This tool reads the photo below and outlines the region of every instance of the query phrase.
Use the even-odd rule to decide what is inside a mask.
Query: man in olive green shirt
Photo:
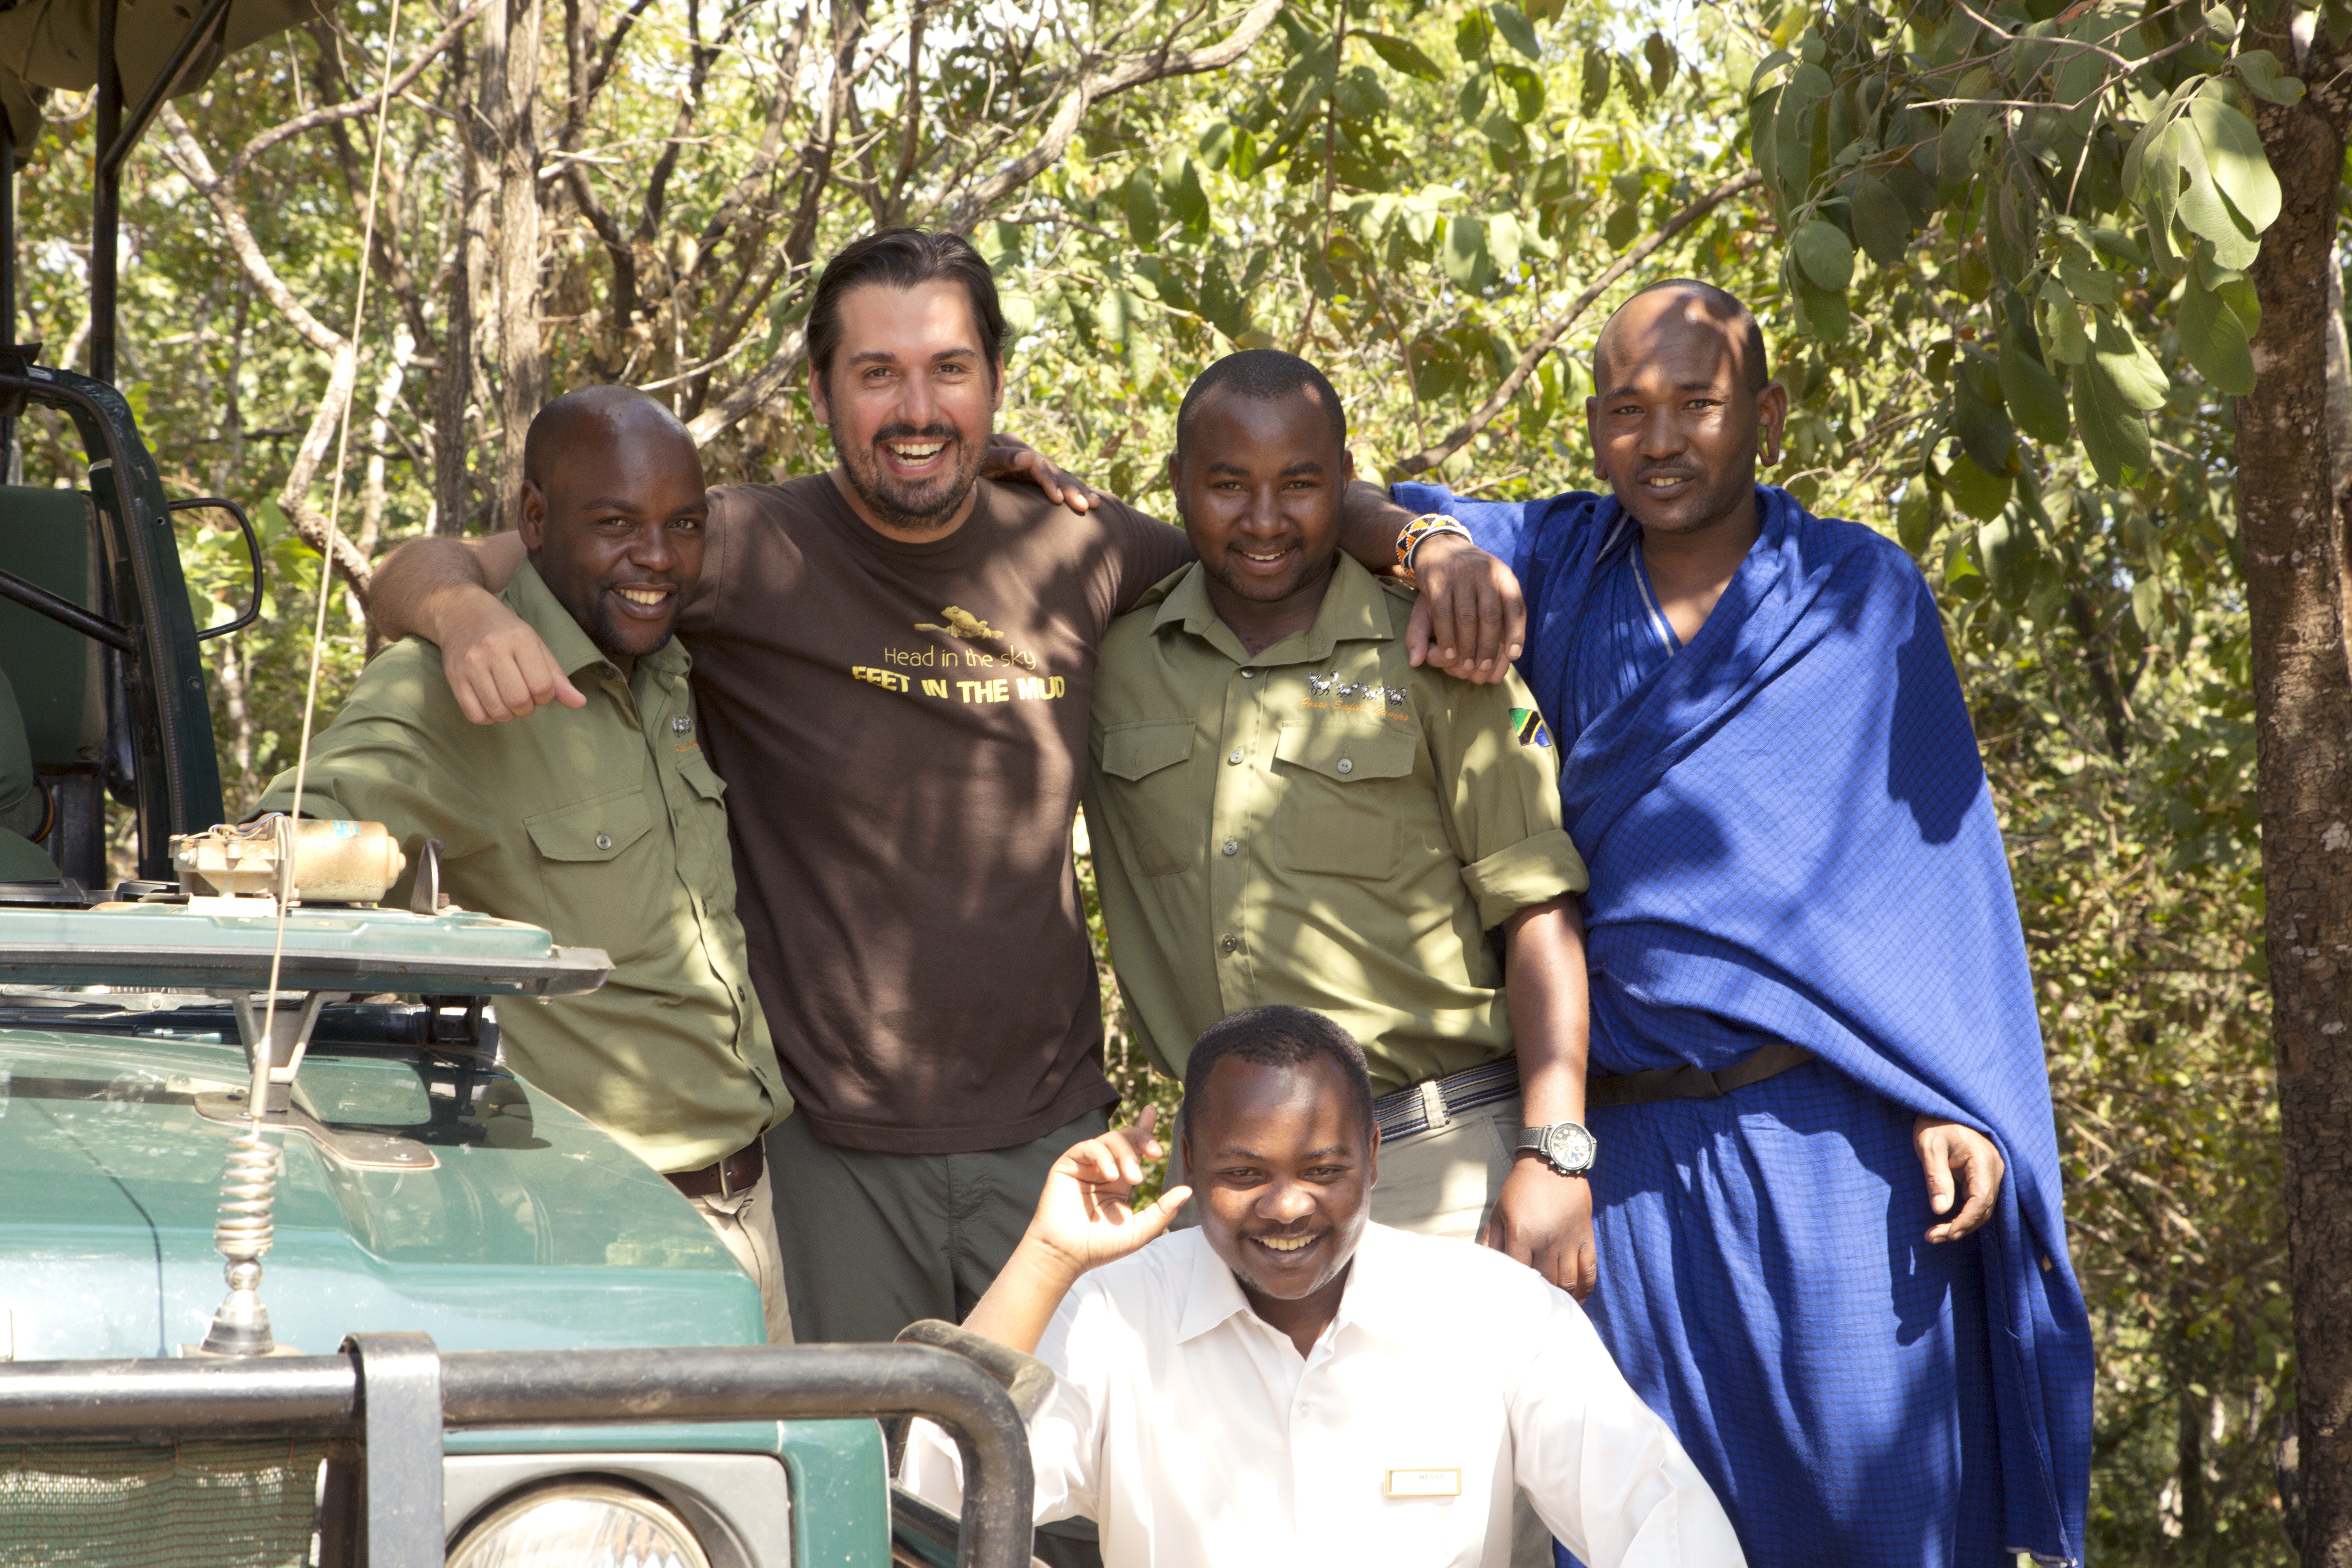
[[[614,961],[613,977],[596,993],[501,1007],[501,1037],[508,1063],[522,1077],[596,1122],[677,1184],[761,1286],[772,1342],[792,1339],[761,1139],[792,1107],[745,962],[721,782],[701,753],[686,653],[670,637],[671,622],[699,574],[706,505],[700,460],[688,434],[658,403],[625,388],[593,388],[551,403],[530,428],[519,531],[530,552],[501,599],[544,639],[583,699],[502,726],[476,726],[459,710],[435,646],[413,637],[389,647],[367,668],[337,720],[313,742],[303,815],[384,822],[417,866],[424,839],[440,840],[443,890],[466,908],[547,927],[561,943],[603,948]],[[290,771],[275,779],[257,810],[289,810],[295,784]]]
[[[1375,1219],[1404,1228],[1490,1241],[1581,1296],[1592,1280],[1589,1201],[1582,1180],[1517,1154],[1523,1119],[1533,1124],[1581,1122],[1586,1013],[1581,940],[1573,895],[1587,884],[1583,864],[1560,825],[1553,749],[1521,681],[1475,687],[1409,663],[1405,634],[1412,596],[1336,551],[1339,509],[1351,470],[1337,395],[1314,367],[1290,354],[1258,350],[1218,362],[1188,395],[1170,476],[1200,561],[1160,584],[1106,634],[1094,701],[1087,816],[1116,971],[1139,1035],[1155,1065],[1181,1078],[1191,1041],[1218,1019],[1249,1006],[1290,1004],[1320,1012],[1360,1040],[1383,1105]]]

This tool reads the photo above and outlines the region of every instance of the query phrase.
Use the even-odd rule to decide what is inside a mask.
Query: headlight
[[[447,1568],[710,1568],[709,1560],[685,1521],[656,1499],[622,1485],[599,1481],[566,1481],[520,1493],[499,1504],[467,1530],[447,1559]]]

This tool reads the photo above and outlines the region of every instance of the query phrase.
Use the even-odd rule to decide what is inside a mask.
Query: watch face
[[[1547,1153],[1555,1163],[1572,1171],[1582,1171],[1593,1163],[1597,1142],[1591,1133],[1581,1126],[1562,1123],[1549,1131]]]

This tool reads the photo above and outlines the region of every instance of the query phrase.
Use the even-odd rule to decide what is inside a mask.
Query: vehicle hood
[[[314,1047],[294,1087],[294,1105],[332,1130],[396,1136],[420,1167],[394,1169],[339,1155],[312,1137],[273,1131],[285,1156],[261,1290],[278,1342],[309,1353],[331,1353],[353,1331],[425,1330],[445,1351],[763,1342],[758,1291],[688,1204],[659,1175],[575,1112],[502,1071],[453,1079],[429,1058],[325,1053]],[[0,1028],[0,1360],[167,1356],[202,1340],[226,1288],[213,1238],[226,1163],[242,1120],[222,1117],[221,1100],[246,1084],[245,1057],[233,1038],[140,1038]]]

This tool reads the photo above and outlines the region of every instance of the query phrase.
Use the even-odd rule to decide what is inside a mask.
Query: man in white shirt
[[[1184,1166],[1202,1199],[1199,1227],[1162,1235],[1193,1188],[1179,1187],[1140,1210],[1129,1203],[1145,1162],[1161,1153],[1150,1121],[1076,1145],[1055,1164],[1027,1233],[966,1326],[1051,1365],[1057,1385],[1030,1424],[1039,1522],[1084,1514],[1099,1521],[1106,1568],[1240,1568],[1305,1562],[1495,1568],[1508,1560],[1513,1488],[1524,1489],[1545,1524],[1591,1568],[1745,1567],[1740,1547],[1718,1502],[1664,1424],[1635,1397],[1572,1299],[1531,1270],[1469,1242],[1416,1236],[1367,1222],[1379,1148],[1362,1051],[1339,1026],[1303,1008],[1264,1006],[1224,1018],[1193,1047],[1182,1114]],[[919,1422],[907,1453],[906,1484],[945,1507],[961,1500],[955,1450],[937,1429]]]

